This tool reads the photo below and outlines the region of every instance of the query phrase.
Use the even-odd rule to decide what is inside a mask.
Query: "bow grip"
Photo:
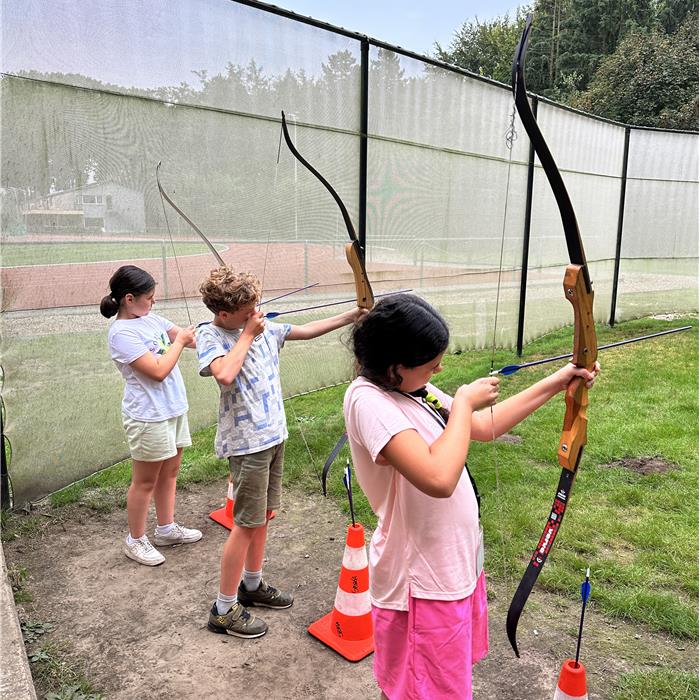
[[[588,290],[584,266],[572,264],[567,266],[563,282],[565,296],[572,305],[574,313],[574,345],[572,363],[579,367],[584,367],[589,370],[593,370],[597,357],[597,340],[593,318],[593,290]],[[587,438],[587,421],[588,391],[584,378],[575,378],[568,386],[565,399],[566,409],[558,453],[558,461],[561,466],[575,473],[578,467]]]
[[[374,296],[369,282],[367,278],[361,249],[358,241],[354,241],[345,245],[345,252],[347,261],[351,268],[353,273],[358,307],[370,310],[374,304]]]

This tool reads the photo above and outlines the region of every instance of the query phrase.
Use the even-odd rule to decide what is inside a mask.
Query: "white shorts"
[[[155,462],[173,458],[177,453],[177,449],[192,445],[186,412],[180,416],[157,422],[146,422],[133,419],[125,414],[122,414],[124,427],[130,452],[132,459],[147,462]]]

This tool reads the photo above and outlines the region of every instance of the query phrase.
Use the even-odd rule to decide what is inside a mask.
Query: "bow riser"
[[[359,242],[355,241],[345,245],[345,253],[347,261],[352,270],[355,286],[357,303],[358,307],[370,310],[374,304],[374,296],[365,272],[365,268],[363,263],[361,250]]]
[[[579,367],[584,367],[592,371],[597,358],[597,340],[593,317],[593,292],[587,290],[583,265],[569,265],[566,270],[563,282],[565,297],[572,305],[574,314],[574,345],[572,363]],[[575,473],[581,458],[581,453],[587,441],[587,420],[588,392],[585,381],[580,377],[571,382],[567,390],[565,399],[566,409],[558,453],[559,464],[564,468]]]

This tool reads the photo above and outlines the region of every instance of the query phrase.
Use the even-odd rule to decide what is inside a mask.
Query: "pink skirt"
[[[429,600],[409,597],[409,611],[396,611],[372,606],[375,645],[374,672],[379,687],[390,700],[472,700],[472,665],[484,658],[488,650],[488,627],[485,577],[482,571],[472,596],[454,601]]]

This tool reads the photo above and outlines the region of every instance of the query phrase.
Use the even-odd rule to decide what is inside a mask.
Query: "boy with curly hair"
[[[279,372],[279,352],[286,340],[308,340],[354,322],[367,311],[359,309],[298,326],[267,321],[256,307],[260,300],[261,284],[251,273],[235,272],[229,267],[213,269],[200,288],[203,302],[214,315],[212,323],[200,324],[197,330],[197,346],[200,376],[214,376],[221,390],[215,447],[217,457],[229,460],[234,500],[234,522],[221,556],[220,590],[209,616],[208,627],[212,632],[253,639],[265,635],[268,625],[245,608],[254,606],[282,609],[292,606],[293,596],[270,585],[262,578],[262,567],[269,519],[280,504],[284,446],[288,435]]]

